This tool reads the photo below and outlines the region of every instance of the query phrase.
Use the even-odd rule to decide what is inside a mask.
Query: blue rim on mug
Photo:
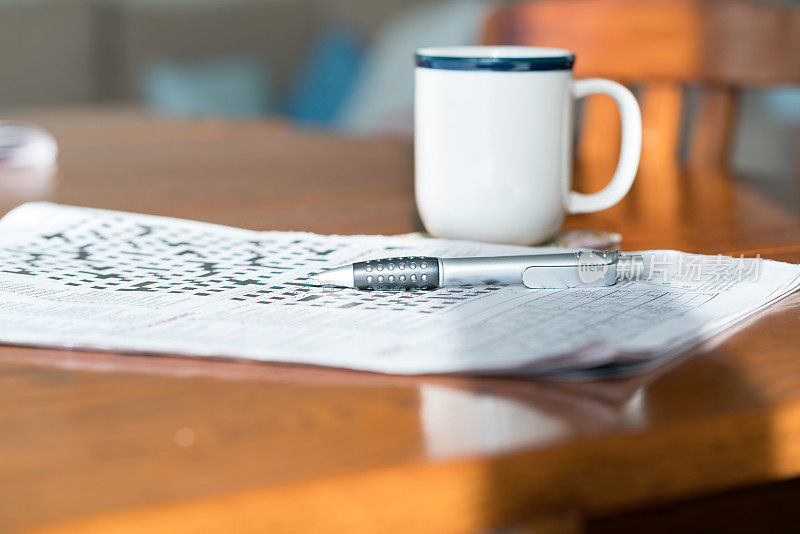
[[[551,48],[515,46],[457,46],[453,47],[429,47],[416,50],[415,61],[417,67],[434,69],[451,70],[459,70],[510,71],[515,72],[538,71],[571,70],[575,61],[575,57],[573,53],[567,50]]]

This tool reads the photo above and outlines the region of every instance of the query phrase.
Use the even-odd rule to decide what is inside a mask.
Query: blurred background
[[[413,79],[413,50],[419,46],[479,44],[488,12],[497,2],[467,0],[0,0],[0,110],[19,108],[114,106],[136,107],[165,116],[277,117],[303,127],[333,130],[350,135],[412,135]],[[798,173],[798,126],[800,122],[800,90],[796,87],[745,88],[740,96],[731,145],[731,164],[736,169],[768,176]],[[798,0],[758,0],[762,3],[797,6]],[[692,114],[692,105],[686,105],[683,114]],[[688,100],[691,104],[692,87],[687,87]]]

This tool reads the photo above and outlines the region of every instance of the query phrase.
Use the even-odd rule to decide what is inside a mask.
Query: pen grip
[[[353,263],[353,270],[354,286],[359,289],[378,290],[396,290],[429,289],[439,287],[439,260],[434,257],[411,256],[380,259]]]

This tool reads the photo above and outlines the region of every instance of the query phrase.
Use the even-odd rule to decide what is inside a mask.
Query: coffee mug
[[[571,74],[575,56],[567,50],[532,47],[491,46],[421,48],[416,53],[415,86],[415,173],[416,199],[421,219],[430,234],[440,237],[525,245],[541,243],[552,237],[560,228],[566,215],[604,210],[619,202],[628,192],[635,178],[641,150],[641,114],[635,98],[629,90],[615,82],[603,79],[574,80]],[[620,111],[622,127],[620,156],[615,173],[606,187],[593,195],[571,191],[571,165],[573,149],[573,120],[575,100],[591,94],[606,94],[614,99]]]

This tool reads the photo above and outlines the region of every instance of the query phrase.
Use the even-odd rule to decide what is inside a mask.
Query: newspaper
[[[441,257],[526,254],[553,251],[549,249],[484,244],[475,242],[378,236],[327,236],[294,232],[260,232],[176,219],[42,203],[26,203],[0,219],[0,339],[1,343],[64,348],[243,359],[328,366],[396,374],[458,373],[483,374],[563,374],[588,377],[637,372],[669,359],[799,288],[800,266],[770,261],[693,255],[672,251],[644,251],[648,273],[640,279],[621,281],[611,287],[533,290],[520,286],[447,287],[428,291],[388,292],[324,288],[313,282],[313,275],[325,269],[360,260],[391,256],[424,255]]]

